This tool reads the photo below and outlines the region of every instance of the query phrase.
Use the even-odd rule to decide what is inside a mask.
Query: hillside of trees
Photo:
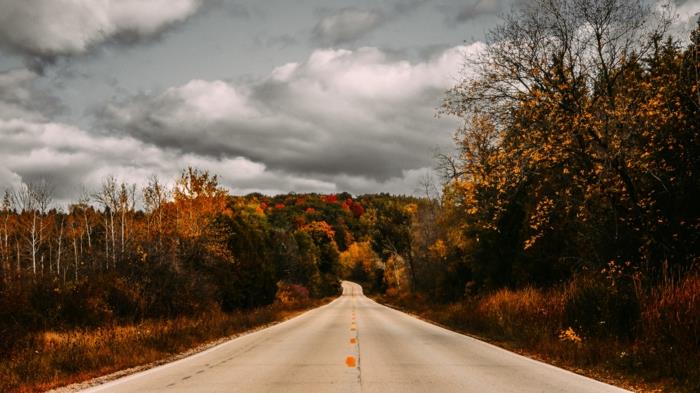
[[[48,183],[32,184],[5,193],[0,214],[0,331],[3,337],[2,350],[7,351],[24,336],[47,329],[93,326],[196,314],[215,307],[225,312],[262,306],[274,302],[280,286],[295,285],[307,296],[320,298],[339,294],[341,274],[363,280],[382,281],[378,256],[372,265],[365,258],[384,252],[376,245],[389,246],[397,253],[407,249],[405,232],[390,233],[391,239],[379,239],[384,233],[375,233],[377,225],[403,224],[406,219],[402,203],[413,199],[382,196],[370,196],[354,199],[348,194],[328,195],[294,194],[272,197],[261,195],[231,196],[218,185],[216,175],[188,167],[171,189],[153,177],[142,190],[112,178],[106,179],[101,189],[64,209],[52,208],[51,187]],[[359,269],[353,264],[357,261],[366,263]],[[398,217],[385,217],[385,210]]]

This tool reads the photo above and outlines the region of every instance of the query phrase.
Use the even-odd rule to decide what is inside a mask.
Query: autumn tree
[[[459,157],[442,161],[451,179],[446,191],[452,207],[462,212],[465,232],[479,243],[473,250],[476,269],[484,280],[496,285],[532,282],[555,282],[575,270],[600,268],[610,262],[651,273],[672,265],[685,270],[696,257],[672,238],[690,238],[697,223],[697,211],[686,207],[697,191],[697,163],[689,159],[687,151],[697,146],[697,132],[690,119],[697,118],[697,109],[680,110],[697,80],[684,87],[678,80],[684,74],[679,68],[682,57],[672,41],[663,39],[668,20],[639,1],[629,0],[541,0],[522,6],[492,31],[488,43],[480,55],[469,60],[471,75],[448,92],[443,111],[465,120],[457,134]]]
[[[318,270],[321,277],[320,289],[320,293],[324,295],[330,295],[338,293],[340,289],[338,278],[340,273],[339,257],[339,253],[335,239],[335,233],[331,226],[325,221],[314,221],[301,227],[301,232],[308,234],[318,249]]]
[[[372,248],[370,240],[361,242],[354,242],[344,251],[340,255],[339,259],[343,276],[358,283],[362,284],[364,288],[371,289],[377,285],[377,274],[382,271],[382,261]]]

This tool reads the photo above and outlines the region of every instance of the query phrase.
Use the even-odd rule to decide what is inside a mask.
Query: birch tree
[[[42,262],[42,266],[44,256],[41,252],[41,247],[46,226],[44,218],[52,201],[52,189],[47,182],[43,181],[38,183],[23,184],[19,189],[15,191],[13,196],[15,204],[22,215],[25,219],[25,226],[27,234],[26,239],[31,256],[32,272],[36,277],[37,271],[37,261],[38,257]]]

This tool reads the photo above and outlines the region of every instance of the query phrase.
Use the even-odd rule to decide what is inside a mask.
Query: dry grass
[[[14,351],[0,360],[0,392],[19,393],[38,392],[103,375],[120,370],[157,361],[213,340],[243,332],[259,326],[287,318],[302,311],[319,305],[322,301],[305,301],[292,304],[277,304],[244,312],[226,313],[215,311],[195,317],[183,317],[164,321],[152,320],[133,325],[120,325],[87,330],[57,331],[46,331],[32,336],[15,346]]]
[[[616,289],[605,294],[598,283],[583,280],[571,283],[565,287],[546,291],[532,288],[517,290],[503,289],[493,293],[447,305],[431,304],[417,297],[400,296],[386,297],[378,299],[431,321],[487,340],[512,350],[556,364],[563,367],[637,391],[665,391],[700,392],[700,277],[692,276],[679,283],[663,285],[637,299],[639,310],[637,315],[626,308],[634,308]]]

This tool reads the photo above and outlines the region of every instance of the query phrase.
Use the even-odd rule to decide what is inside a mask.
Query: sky
[[[95,189],[109,176],[141,186],[152,175],[170,182],[188,165],[219,174],[221,184],[234,193],[337,192],[415,194],[435,163],[434,154],[452,150],[457,120],[437,115],[444,92],[464,76],[464,59],[483,48],[485,34],[517,0],[397,0],[371,1],[295,0],[0,0],[0,190],[44,180],[53,186],[55,200],[67,202]],[[700,0],[676,0],[676,30],[687,36],[700,10]]]

